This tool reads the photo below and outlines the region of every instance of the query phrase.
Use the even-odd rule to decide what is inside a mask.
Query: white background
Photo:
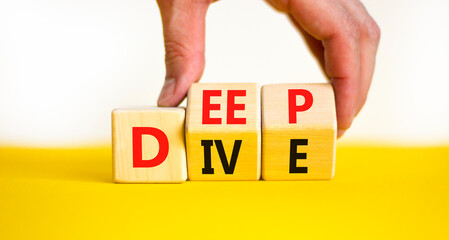
[[[66,146],[110,143],[110,111],[117,107],[155,105],[165,75],[162,30],[159,12],[154,0],[0,0],[0,144],[42,146]],[[372,142],[420,145],[449,143],[449,0],[372,0],[363,2],[381,27],[382,36],[372,88],[367,103],[342,141],[368,141]],[[202,82],[258,82],[262,85],[267,83],[320,82],[325,81],[315,61],[308,52],[300,36],[283,15],[274,11],[261,0],[222,0],[212,5],[207,18],[207,65]]]

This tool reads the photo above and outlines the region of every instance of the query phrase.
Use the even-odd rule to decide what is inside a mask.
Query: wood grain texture
[[[331,179],[334,174],[335,158],[336,136],[336,117],[334,96],[332,88],[330,84],[277,84],[262,86],[262,93],[262,178],[266,180],[294,180]],[[304,89],[311,93],[314,101],[308,110],[296,112],[294,117],[289,115],[289,107],[296,106],[302,106],[307,102],[306,97],[298,94],[294,99],[294,104],[289,103],[289,89]],[[290,120],[296,117],[296,123],[290,123]],[[291,165],[295,166],[295,170],[291,171]]]
[[[260,121],[260,98],[258,85],[253,83],[216,84],[198,83],[192,85],[189,91],[188,96],[186,119],[186,138],[188,174],[190,180],[258,180],[260,176],[261,163],[260,158],[261,142]],[[205,124],[203,121],[203,110],[204,90],[219,90],[221,96],[214,96],[210,97],[210,104],[219,104],[219,110],[210,110],[210,118],[222,119],[220,124]],[[227,117],[230,113],[228,106],[229,91],[234,90],[244,90],[245,96],[234,96],[235,104],[244,104],[244,110],[234,110],[234,118],[242,118],[246,119],[244,124],[233,124],[228,121]],[[240,140],[240,146],[236,160],[234,171],[226,173],[222,162],[223,156],[220,158],[219,150],[224,150],[227,162],[231,165],[232,155]],[[210,141],[210,161],[213,173],[203,173],[203,168],[205,168],[207,151],[206,146],[202,146],[202,141]]]
[[[112,112],[112,133],[113,155],[113,168],[114,182],[123,183],[177,183],[184,182],[187,177],[186,159],[184,135],[185,108],[144,108],[142,109],[117,109]],[[159,165],[152,167],[133,167],[133,127],[150,127],[160,129],[166,136],[168,140],[168,154],[164,161]],[[142,145],[142,160],[152,160],[159,151],[159,142],[153,135],[141,135]]]

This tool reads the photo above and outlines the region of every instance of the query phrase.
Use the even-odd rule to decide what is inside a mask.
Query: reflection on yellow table
[[[189,182],[182,184],[113,184],[111,151],[109,147],[74,149],[50,149],[0,148],[0,239],[154,239],[158,238],[231,239],[239,238],[254,239],[312,238],[339,239],[448,239],[449,232],[449,147],[411,148],[364,146],[339,146],[337,152],[336,177],[330,181],[293,181],[277,182],[269,181],[239,182]]]

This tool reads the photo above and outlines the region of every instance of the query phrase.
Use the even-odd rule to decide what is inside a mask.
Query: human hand
[[[335,93],[338,129],[338,137],[342,136],[351,125],[353,120],[365,103],[374,70],[376,53],[380,37],[380,29],[359,0],[267,0],[274,8],[287,14],[303,36],[313,54],[317,59],[332,85]],[[204,52],[205,46],[205,18],[207,10],[213,0],[158,0],[163,25],[166,54],[166,79],[158,101],[158,106],[176,106],[183,100],[191,84],[200,80],[205,64]]]

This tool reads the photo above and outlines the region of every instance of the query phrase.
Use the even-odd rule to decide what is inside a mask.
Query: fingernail
[[[337,131],[337,138],[339,138],[343,136],[346,131],[347,130],[339,129]]]
[[[163,86],[160,94],[158,98],[158,105],[161,106],[169,106],[169,99],[173,96],[175,89],[175,83],[176,83],[174,78],[169,78],[171,79],[166,79]]]

